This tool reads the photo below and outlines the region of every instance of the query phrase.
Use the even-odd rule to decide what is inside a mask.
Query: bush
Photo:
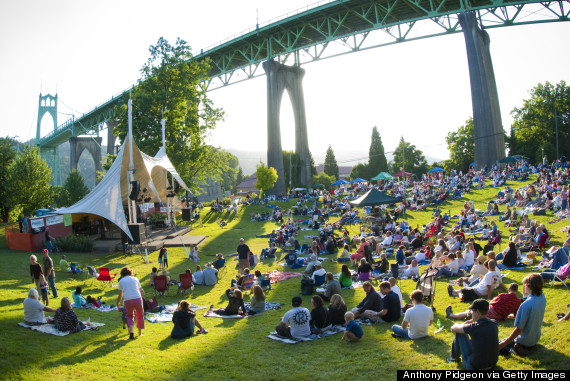
[[[159,212],[155,212],[155,213],[149,215],[148,218],[148,219],[151,224],[155,224],[157,222],[164,222],[167,216],[164,214]]]
[[[91,252],[94,246],[94,241],[89,238],[85,236],[69,235],[65,237],[56,237],[55,241],[57,246],[63,251],[68,252]]]

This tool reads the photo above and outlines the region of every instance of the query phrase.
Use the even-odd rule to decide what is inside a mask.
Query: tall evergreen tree
[[[329,144],[326,154],[324,165],[324,171],[327,175],[331,176],[336,180],[340,179],[339,178],[339,168],[332,148]]]
[[[66,180],[64,187],[67,193],[66,207],[74,204],[88,194],[89,188],[85,185],[84,180],[80,173],[76,170],[72,170],[69,174]]]
[[[369,172],[367,177],[373,177],[384,171],[388,171],[388,165],[384,149],[380,135],[376,126],[374,125],[371,138],[371,143],[369,151],[369,162],[368,166]]]

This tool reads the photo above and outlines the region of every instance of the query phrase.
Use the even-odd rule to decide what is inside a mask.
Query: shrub
[[[64,237],[56,237],[55,240],[57,245],[62,251],[69,252],[91,252],[94,246],[94,241],[89,238],[85,236],[68,235]]]
[[[148,219],[151,224],[155,224],[157,222],[161,221],[163,222],[166,218],[167,217],[166,214],[158,212],[156,212],[154,213],[149,215],[148,218]]]

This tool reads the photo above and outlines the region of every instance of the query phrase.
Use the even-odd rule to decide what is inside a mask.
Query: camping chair
[[[214,266],[218,271],[218,277],[221,277],[223,273],[225,273],[227,267],[226,266],[226,260],[225,258],[223,259],[219,259],[215,261]]]
[[[169,296],[168,291],[169,293],[169,287],[166,275],[156,275],[154,278],[154,293],[155,297],[158,296],[165,296],[163,295]]]
[[[194,287],[192,280],[192,274],[190,273],[184,273],[179,275],[180,283],[180,285],[178,289],[177,294],[182,294],[188,293],[191,295],[193,291]]]
[[[265,291],[273,289],[272,288],[271,284],[271,280],[270,278],[266,278],[264,279],[263,279],[260,285],[262,289],[263,290]]]
[[[314,286],[320,286],[324,284],[326,279],[326,274],[323,275],[318,276],[320,275],[315,276],[315,279]]]
[[[250,274],[243,277],[241,286],[240,287],[242,291],[247,292],[247,291],[252,289],[255,283],[254,275],[252,274]]]
[[[99,271],[99,275],[96,279],[101,282],[105,285],[109,287],[114,287],[113,280],[116,276],[116,273],[111,276],[108,268],[100,268]]]
[[[226,227],[227,223],[228,222],[218,219],[217,222],[220,227],[220,228],[224,229]]]
[[[89,278],[91,279],[91,283],[93,283],[99,276],[96,269],[95,268],[91,266],[87,266],[87,270]]]
[[[70,266],[71,272],[72,275],[81,274],[85,272],[84,270],[81,270],[78,263],[70,262]]]

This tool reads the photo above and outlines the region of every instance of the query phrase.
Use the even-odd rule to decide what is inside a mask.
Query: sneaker
[[[130,333],[129,335],[129,339],[133,340],[134,338],[134,333]]]
[[[207,334],[209,332],[205,329],[203,328],[197,333],[203,334]]]
[[[446,360],[447,363],[456,363],[460,362],[460,359],[456,359],[452,357],[448,357]]]
[[[212,312],[214,308],[214,305],[211,305],[209,309],[210,312]]]
[[[451,306],[447,306],[446,309],[446,318],[449,319],[451,314],[453,314],[452,309],[452,307]]]
[[[451,297],[453,297],[453,289],[452,285],[448,285],[447,287],[448,295]]]
[[[395,333],[393,333],[390,335],[394,338],[395,338],[399,339],[403,337]]]

